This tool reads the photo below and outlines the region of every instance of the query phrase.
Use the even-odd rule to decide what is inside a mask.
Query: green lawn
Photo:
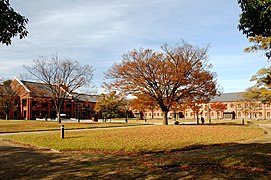
[[[4,136],[3,138],[10,140],[42,147],[46,148],[55,149],[61,151],[94,150],[111,151],[145,152],[169,151],[181,149],[189,147],[193,147],[193,148],[204,145],[220,144],[225,143],[231,143],[242,140],[257,137],[263,135],[263,130],[259,128],[248,126],[236,126],[208,125],[204,126],[200,125],[187,126],[181,125],[178,126],[172,125],[165,126],[160,125],[156,126],[148,126],[128,128],[116,129],[90,130],[78,131],[65,131],[65,139],[60,139],[60,133],[56,132],[32,134],[25,134]]]

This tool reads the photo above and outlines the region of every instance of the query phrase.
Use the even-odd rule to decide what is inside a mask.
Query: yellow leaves
[[[245,48],[244,51],[247,52],[254,52],[260,50],[266,51],[266,56],[270,59],[271,43],[271,39],[270,35],[269,37],[264,37],[261,35],[257,35],[255,36],[250,36],[249,38],[249,42],[255,43],[253,44],[255,45]]]

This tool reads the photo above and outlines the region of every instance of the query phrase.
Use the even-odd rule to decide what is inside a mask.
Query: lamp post
[[[64,125],[61,125],[61,139],[64,139]]]

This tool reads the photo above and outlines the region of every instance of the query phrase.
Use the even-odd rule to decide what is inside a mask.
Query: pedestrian
[[[203,125],[205,121],[204,122],[204,117],[201,117],[201,121]]]

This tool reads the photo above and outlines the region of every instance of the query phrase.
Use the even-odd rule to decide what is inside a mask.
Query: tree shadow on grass
[[[161,174],[157,178],[161,179],[165,178],[174,179],[241,179],[270,179],[271,175],[271,144],[250,143],[252,144],[231,144],[203,145],[191,146],[184,149],[178,150],[158,156],[156,156],[153,169],[156,169],[156,174]]]
[[[0,175],[1,179],[95,179],[146,179],[150,178],[155,179],[211,179],[215,178],[220,179],[270,179],[271,175],[271,143],[263,144],[259,143],[245,144],[229,144],[205,145],[200,145],[192,146],[170,152],[150,153],[132,154],[134,155],[115,153],[98,152],[57,153],[50,151],[44,151],[11,144],[7,142],[0,141]]]
[[[116,167],[127,166],[127,162],[129,165],[134,158],[128,158],[125,156],[118,156],[111,154],[107,155],[98,153],[96,154],[74,154],[56,153],[51,151],[47,151],[35,149],[29,147],[25,147],[18,145],[14,145],[9,142],[0,141],[0,175],[1,179],[71,179],[94,179],[97,177],[105,177],[109,174],[110,176],[114,176]],[[124,178],[131,178],[134,176],[129,176],[129,174],[125,174]],[[121,177],[121,173],[117,175]]]

